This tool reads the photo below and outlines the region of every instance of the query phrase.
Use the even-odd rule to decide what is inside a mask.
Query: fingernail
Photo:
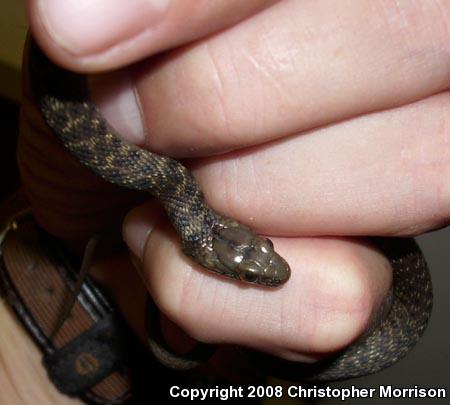
[[[48,32],[58,44],[71,53],[77,55],[87,55],[105,50],[116,43],[124,41],[153,26],[159,22],[168,7],[170,0],[59,0],[39,0],[38,6],[41,19]]]
[[[145,129],[143,123],[139,98],[135,89],[135,85],[128,70],[121,70],[110,73],[101,75],[96,75],[89,78],[89,86],[92,98],[95,103],[99,108],[102,115],[125,141],[138,145],[142,145],[145,140]]]
[[[143,273],[143,266],[142,262],[133,252],[129,252],[129,257],[131,262],[134,267],[138,272],[138,273],[142,275]]]
[[[143,260],[146,244],[155,226],[158,217],[148,203],[144,205],[136,208],[128,213],[124,220],[122,232],[124,240],[131,252],[139,258],[139,260]]]

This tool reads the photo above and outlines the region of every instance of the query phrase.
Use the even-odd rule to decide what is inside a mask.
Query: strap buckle
[[[9,232],[17,230],[19,226],[19,222],[29,215],[31,215],[31,209],[32,208],[28,207],[21,210],[13,215],[6,220],[0,232],[0,257],[2,253],[2,248]]]

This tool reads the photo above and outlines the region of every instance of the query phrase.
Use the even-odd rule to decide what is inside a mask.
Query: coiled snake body
[[[30,55],[30,71],[33,94],[47,123],[68,150],[83,164],[109,182],[128,188],[147,191],[161,202],[181,239],[184,252],[204,267],[225,276],[270,287],[278,286],[289,280],[290,270],[288,264],[274,250],[270,240],[260,237],[247,227],[232,219],[221,216],[208,206],[192,174],[177,161],[140,149],[121,140],[103,118],[94,103],[90,100],[84,76],[67,71],[53,64],[32,41]],[[294,367],[294,376],[316,380],[336,380],[373,373],[392,364],[405,355],[419,339],[425,329],[431,312],[432,296],[430,276],[423,256],[413,239],[388,238],[371,238],[389,259],[393,269],[393,284],[386,314],[370,332],[335,357],[312,366],[299,367],[297,363],[283,362],[283,368]]]

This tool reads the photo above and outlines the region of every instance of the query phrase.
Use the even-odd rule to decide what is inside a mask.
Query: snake
[[[193,174],[177,160],[151,152],[124,141],[103,117],[90,96],[86,75],[72,72],[52,62],[39,47],[35,41],[30,40],[29,68],[33,97],[47,125],[68,151],[83,165],[107,181],[125,188],[147,192],[161,203],[180,239],[184,254],[206,269],[225,277],[243,282],[258,288],[279,288],[290,279],[291,270],[288,262],[276,252],[270,239],[259,235],[246,225],[214,211],[208,204]],[[430,273],[423,254],[413,238],[387,237],[367,237],[369,241],[387,257],[392,268],[393,280],[388,296],[371,328],[352,344],[329,358],[310,365],[275,358],[258,352],[253,358],[272,370],[281,370],[293,377],[311,381],[325,381],[346,379],[373,373],[390,366],[406,355],[423,335],[431,314],[433,299]],[[167,356],[163,361],[168,365],[181,370],[188,359]]]

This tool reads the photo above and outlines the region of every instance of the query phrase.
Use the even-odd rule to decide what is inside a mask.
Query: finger
[[[200,268],[181,253],[178,240],[167,224],[155,222],[154,216],[145,205],[128,214],[124,229],[125,239],[134,253],[142,259],[143,276],[154,299],[163,312],[190,335],[199,341],[211,343],[231,343],[256,348],[286,358],[299,360],[318,356],[340,349],[351,342],[364,331],[388,291],[391,282],[389,266],[384,257],[371,247],[358,241],[338,239],[273,239],[276,247],[292,266],[292,276],[288,283],[279,289],[270,289],[244,286],[240,283],[219,277]]]
[[[413,235],[447,225],[450,218],[450,187],[448,180],[450,173],[448,112],[450,108],[450,93],[447,92],[404,107],[371,114],[262,146],[204,160],[199,163],[195,172],[208,201],[217,211],[236,218],[266,234],[289,235]]]
[[[359,2],[319,0],[315,2],[289,1],[280,2],[236,26],[199,42],[187,49],[172,53],[156,65],[153,60],[144,65],[131,77],[148,134],[147,140],[152,149],[180,156],[191,156],[220,152],[281,137],[371,111],[390,108],[420,99],[448,88],[450,73],[446,52],[449,36],[444,17],[450,14],[450,4],[446,2],[431,3],[409,2],[401,3],[365,0]],[[117,115],[117,120],[128,119]]]
[[[112,0],[74,0],[61,2],[57,0],[28,0],[28,14],[32,30],[41,46],[59,63],[74,70],[85,71],[107,70],[134,62],[154,53],[171,48],[222,29],[239,21],[271,5],[277,0],[217,0],[213,2],[206,0],[136,0],[130,1]]]

